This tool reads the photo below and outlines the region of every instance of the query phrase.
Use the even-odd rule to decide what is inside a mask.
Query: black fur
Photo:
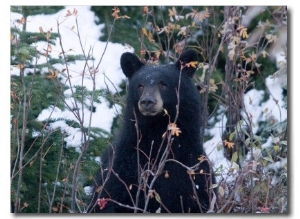
[[[177,95],[181,66],[193,61],[197,61],[197,54],[192,50],[186,50],[175,64],[155,66],[144,65],[137,57],[130,53],[124,53],[121,58],[121,66],[124,73],[129,79],[129,84],[127,98],[127,103],[123,127],[117,140],[106,152],[102,157],[101,169],[98,174],[95,194],[89,212],[117,213],[134,212],[132,208],[123,207],[109,200],[113,200],[126,206],[137,207],[141,213],[143,208],[148,212],[155,212],[160,208],[161,212],[206,212],[210,205],[209,201],[211,193],[210,184],[214,179],[210,171],[211,169],[207,161],[203,161],[193,174],[189,174],[186,168],[172,160],[166,162],[161,173],[156,180],[152,188],[153,192],[147,207],[145,209],[145,198],[149,193],[148,189],[153,178],[152,174],[149,179],[146,187],[141,188],[138,199],[137,194],[140,176],[138,169],[147,169],[149,162],[153,173],[158,169],[158,162],[153,166],[156,156],[160,157],[167,146],[167,139],[164,140],[162,149],[158,152],[169,123],[174,121],[176,115]],[[199,163],[200,156],[205,154],[202,147],[200,135],[201,121],[201,102],[199,94],[191,79],[196,69],[192,66],[183,68],[181,75],[179,113],[176,123],[181,132],[179,136],[172,136],[172,142],[168,158],[176,160],[188,167],[192,167]],[[158,89],[163,104],[163,108],[167,110],[168,116],[163,110],[154,116],[144,116],[138,109],[138,102],[142,93],[142,89]],[[98,199],[109,198],[102,210],[96,201]],[[136,121],[139,132],[138,136],[136,129]],[[137,143],[137,135],[140,139],[140,144]],[[132,194],[132,198],[128,195],[128,191]],[[139,204],[135,205],[137,199]]]

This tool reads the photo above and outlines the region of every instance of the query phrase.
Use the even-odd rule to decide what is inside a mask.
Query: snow
[[[254,89],[247,92],[244,96],[245,111],[241,111],[244,121],[244,125],[249,124],[247,114],[251,116],[251,121],[253,134],[257,133],[259,127],[259,123],[266,121],[271,117],[277,121],[281,122],[287,119],[287,109],[285,108],[285,104],[283,100],[282,87],[287,85],[287,73],[284,64],[286,65],[286,60],[281,58],[283,57],[278,55],[278,63],[279,73],[275,76],[270,76],[266,78],[266,85],[268,89],[268,93],[269,98],[264,102],[262,102],[266,91]],[[225,130],[225,126],[227,119],[224,114],[224,109],[221,107],[217,117],[218,122],[210,129],[206,129],[206,135],[213,137],[204,143],[204,148],[210,160],[213,164],[215,170],[221,167],[222,171],[221,176],[216,177],[217,181],[226,177],[227,176],[232,164],[224,155],[224,149],[222,146],[222,134]],[[269,137],[266,142],[263,142],[262,148],[271,147],[273,142],[272,137]],[[231,182],[235,179],[232,177],[228,177],[226,182]],[[259,157],[259,152],[254,149],[254,154],[257,153]],[[211,119],[214,121],[209,121],[209,123],[214,122],[215,117]],[[285,164],[284,162],[280,162],[281,166]],[[277,162],[272,165],[278,165]]]
[[[90,6],[66,6],[66,8],[52,15],[44,15],[28,16],[27,31],[32,32],[38,32],[41,26],[44,32],[50,30],[54,33],[58,33],[58,22],[59,24],[59,31],[61,35],[63,48],[68,53],[74,55],[82,55],[82,48],[86,56],[90,50],[96,61],[90,61],[88,66],[97,66],[100,61],[99,70],[96,74],[96,89],[108,89],[112,94],[120,91],[119,86],[125,78],[120,67],[119,58],[125,51],[133,52],[132,48],[116,43],[108,43],[98,41],[101,35],[101,31],[105,24],[96,25],[94,21],[96,17],[90,9]],[[100,104],[94,103],[96,110],[92,115],[91,125],[89,117],[91,113],[88,109],[80,110],[80,114],[84,116],[84,126],[98,127],[108,132],[111,132],[112,123],[114,118],[121,110],[121,106],[117,105],[109,108],[109,104],[106,100],[102,99]],[[83,73],[85,61],[76,61],[76,63],[72,63],[68,65],[70,73],[72,86],[84,86],[89,89],[93,87],[93,82],[87,70]],[[82,134],[79,129],[70,127],[64,122],[57,121],[50,124],[52,128],[60,128],[68,134],[65,140],[67,143],[67,147],[79,147],[82,143]],[[58,120],[62,118],[70,120],[76,120],[74,114],[70,111],[66,109],[62,110],[56,107],[51,106],[47,109],[44,109],[37,118],[41,121],[46,120],[51,117],[53,119]],[[56,39],[55,44],[52,48],[51,56],[58,59],[62,51],[60,47],[59,39]],[[75,7],[78,12],[78,25],[79,29],[77,29],[74,16],[65,17],[68,9],[72,13]],[[15,13],[11,13],[11,25],[14,25],[13,21],[22,17],[22,15]],[[46,43],[41,42],[36,45],[38,50],[42,50],[48,48]],[[54,67],[61,72],[66,68],[65,65],[57,64]],[[66,101],[70,106],[74,106],[74,100],[71,98],[67,98]],[[38,61],[38,64],[45,63],[47,58],[41,56]],[[10,74],[18,74],[18,68],[13,68]],[[72,93],[70,89],[63,93],[69,97]],[[82,47],[76,33],[80,33],[81,41],[83,46]],[[48,69],[45,68],[41,73],[48,73]],[[30,69],[25,72],[26,73],[30,72]],[[81,105],[77,103],[80,109]]]
[[[230,167],[230,163],[224,156],[224,149],[222,146],[219,150],[218,146],[223,144],[222,141],[222,135],[225,130],[227,119],[225,115],[223,115],[223,109],[222,111],[217,113],[221,114],[217,117],[219,117],[219,121],[215,123],[215,124],[211,129],[207,129],[206,131],[206,135],[212,136],[212,138],[204,143],[203,147],[204,147],[205,151],[209,158],[212,163],[213,163],[214,167],[218,167],[222,165],[225,169]]]

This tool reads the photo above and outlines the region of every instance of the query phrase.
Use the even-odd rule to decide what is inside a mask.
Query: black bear
[[[211,207],[211,200],[214,195],[212,187],[214,180],[212,169],[203,149],[200,138],[201,120],[201,103],[199,93],[192,81],[197,65],[197,53],[192,50],[185,50],[175,64],[159,65],[147,65],[140,61],[138,57],[131,53],[124,53],[121,57],[121,67],[124,73],[129,80],[126,106],[124,118],[124,123],[119,136],[114,144],[110,146],[101,159],[101,168],[97,176],[93,197],[88,212],[118,213],[143,212],[199,213],[208,211]]]

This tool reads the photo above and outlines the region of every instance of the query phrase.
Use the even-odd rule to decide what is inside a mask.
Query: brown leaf
[[[192,61],[188,63],[187,62],[186,66],[189,67],[197,68],[198,62],[196,61]]]
[[[190,175],[195,175],[195,172],[191,170],[187,170],[187,173]]]
[[[171,135],[174,135],[179,136],[181,132],[179,128],[176,127],[178,126],[174,123],[170,123],[168,127],[168,130],[171,131]]]
[[[73,10],[73,14],[76,15],[77,15],[78,11],[74,8]]]
[[[47,42],[48,40],[49,42],[49,40],[51,36],[51,34],[49,30],[46,35]]]
[[[95,192],[100,193],[103,187],[104,186],[100,186],[96,188],[98,189],[95,190]]]
[[[150,193],[149,194],[150,198],[154,198],[154,191],[152,190],[148,192]]]
[[[67,13],[65,17],[71,16],[73,14],[69,11],[71,10],[67,10]]]
[[[111,10],[113,11],[112,16],[116,19],[120,18],[119,17],[118,14],[120,11],[121,10],[117,7],[115,7]]]
[[[149,7],[145,6],[143,8],[143,14],[147,14],[148,12],[148,8]]]
[[[53,79],[57,77],[58,75],[58,70],[53,71],[55,70],[52,69],[49,69],[49,75],[46,76],[47,79]]]
[[[198,161],[202,162],[205,158],[205,156],[201,155],[198,159],[197,157]]]
[[[165,178],[169,178],[169,174],[168,171],[166,171],[164,176]]]
[[[233,148],[234,147],[234,143],[232,142],[230,142],[226,140],[222,141],[224,142],[225,146],[229,148]]]
[[[19,21],[18,23],[23,24],[27,21],[26,20],[25,17],[22,17]]]
[[[132,17],[126,16],[128,15],[123,15],[122,18],[130,19]]]
[[[235,53],[234,49],[231,49],[228,53],[228,57],[230,61],[234,60],[235,54]]]
[[[44,33],[42,26],[40,26],[39,29],[40,33],[44,34],[42,33]]]
[[[25,66],[24,65],[19,63],[16,67],[20,69],[23,69]]]
[[[51,52],[52,51],[52,47],[51,44],[48,44],[48,51]]]

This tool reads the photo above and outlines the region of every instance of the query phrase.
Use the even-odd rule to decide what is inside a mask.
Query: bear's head
[[[191,86],[193,84],[185,84],[190,83],[190,79],[194,74],[197,68],[190,63],[193,62],[198,61],[197,53],[193,50],[187,50],[182,53],[177,62],[173,64],[161,65],[146,65],[142,62],[139,59],[136,55],[128,52],[124,53],[121,57],[121,67],[124,73],[129,80],[128,100],[133,101],[133,105],[138,108],[141,114],[145,116],[155,116],[163,113],[163,109],[170,111],[174,111],[178,101],[177,94],[179,87],[178,88],[179,81],[187,86]]]

